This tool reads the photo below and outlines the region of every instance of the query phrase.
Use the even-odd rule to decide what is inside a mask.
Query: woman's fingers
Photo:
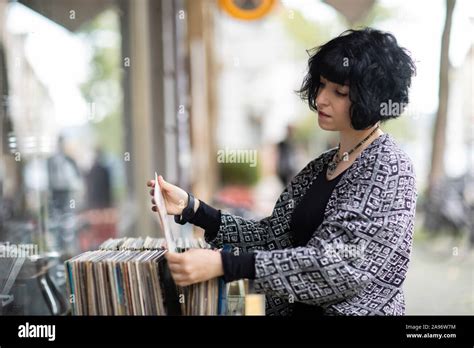
[[[179,253],[169,252],[165,254],[165,256],[168,262],[168,266],[171,272],[173,278],[176,285],[181,286],[187,286],[196,282],[196,280],[193,276],[193,271],[190,271],[189,267],[189,259],[185,253],[181,254]]]
[[[147,182],[147,186],[154,188],[150,191],[151,196],[152,195],[154,195],[154,189],[156,188],[156,184],[158,184],[159,187],[162,192],[169,191],[172,187],[169,183],[165,181],[163,177],[160,175],[158,178],[158,183],[155,182],[155,180],[151,180]]]
[[[162,178],[161,174],[158,178],[158,182],[154,180],[150,180],[147,182],[147,186],[152,188],[149,192],[152,197],[154,197],[156,186],[158,184],[158,189],[159,189],[163,192],[168,191],[166,190],[170,188],[168,183]],[[157,212],[159,211],[156,205],[157,204],[154,198],[152,198],[151,202],[153,206],[152,207],[152,211]]]
[[[182,265],[177,263],[169,263],[168,265],[171,272],[174,273],[182,273],[183,269],[182,270]]]
[[[178,264],[171,264],[169,263],[168,265],[173,279],[176,285],[182,286],[186,286],[190,284],[191,284],[191,280],[189,274],[186,274],[183,269],[182,265]]]
[[[188,279],[188,278],[179,274],[173,274],[172,272],[172,276],[174,281],[176,285],[184,287],[190,285],[191,283]]]
[[[147,186],[151,187],[155,187],[155,181],[154,180],[150,180],[147,182]]]
[[[158,178],[158,183],[161,189],[167,191],[169,189],[169,185],[164,179],[161,175]]]
[[[150,194],[153,198],[154,194],[155,180],[151,180],[147,181],[147,186],[152,188],[154,189],[150,190]],[[151,201],[153,205],[151,209],[154,212],[158,212],[158,207],[157,209],[156,203],[154,199],[154,197]]]
[[[183,258],[183,255],[178,253],[172,252],[167,252],[165,255],[165,257],[170,264],[175,263],[181,263]]]
[[[158,183],[161,187],[162,189],[166,189],[168,185],[168,184],[161,175],[158,178]],[[154,188],[156,185],[156,184],[155,180],[150,180],[147,182],[147,186],[150,187]]]
[[[169,267],[177,272],[182,273],[184,272],[184,268],[186,263],[186,256],[187,255],[178,253],[172,252],[166,252],[165,256],[167,260]]]

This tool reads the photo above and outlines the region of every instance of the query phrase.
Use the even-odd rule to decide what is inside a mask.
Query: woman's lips
[[[321,117],[332,117],[328,115],[321,111],[318,111],[318,115]]]

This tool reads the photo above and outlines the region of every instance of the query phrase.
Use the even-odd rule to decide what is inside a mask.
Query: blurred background
[[[418,69],[411,88],[411,102],[403,117],[384,124],[383,131],[391,134],[414,161],[419,195],[411,264],[405,285],[407,314],[474,314],[474,110],[473,106],[474,2],[467,0],[215,0],[0,0],[0,285],[0,314],[64,314],[67,310],[63,261],[79,253],[94,249],[107,238],[150,236],[159,237],[162,233],[152,213],[146,183],[156,172],[208,203],[247,218],[260,218],[269,215],[285,184],[312,159],[338,143],[337,134],[319,129],[316,116],[296,94],[307,69],[308,51],[349,29],[369,26],[394,33],[400,44],[411,52]],[[173,224],[175,236],[203,235],[202,229]]]

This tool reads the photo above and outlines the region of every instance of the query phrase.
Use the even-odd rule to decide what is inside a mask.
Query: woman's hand
[[[176,186],[165,181],[161,175],[158,178],[158,190],[160,187],[165,203],[166,213],[170,215],[181,215],[182,211],[188,203],[188,196],[187,192],[180,188]],[[156,186],[155,180],[151,180],[147,182],[147,186],[154,188],[150,192],[151,196],[154,197],[155,184]],[[159,210],[153,197],[152,200],[152,210],[156,212]],[[196,201],[198,205],[198,200],[196,198],[195,203]]]
[[[165,254],[173,279],[178,286],[185,286],[209,280],[224,275],[220,251],[205,249],[191,249],[183,253],[175,253],[169,252]]]

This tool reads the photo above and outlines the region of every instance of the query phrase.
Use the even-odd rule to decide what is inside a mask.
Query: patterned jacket
[[[295,176],[284,190],[277,201],[271,215],[259,221],[249,220],[223,212],[217,236],[209,242],[217,247],[229,244],[243,252],[255,251],[255,290],[266,295],[266,315],[286,315],[291,313],[293,303],[297,301],[322,306],[326,315],[402,315],[406,312],[402,287],[408,269],[414,228],[417,193],[414,168],[410,158],[399,147],[390,135],[385,133],[373,141],[344,173],[331,195],[324,213],[324,219],[305,247],[293,247],[291,234],[289,228],[293,210],[318,175],[324,175],[322,168],[335,154],[336,148],[328,150],[312,161]]]

